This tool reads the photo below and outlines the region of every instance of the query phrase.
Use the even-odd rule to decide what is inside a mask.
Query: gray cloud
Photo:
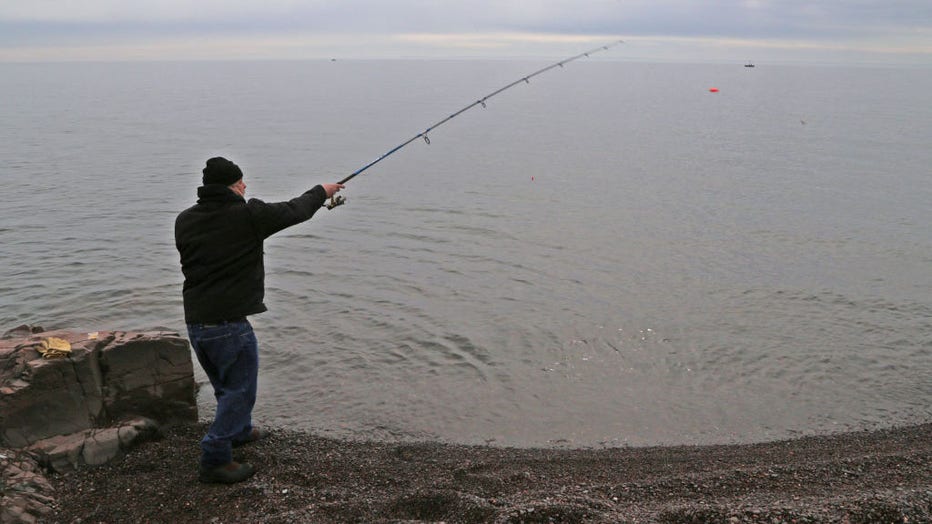
[[[215,28],[254,26],[259,29],[288,29],[341,31],[483,31],[487,30],[562,31],[581,33],[603,32],[608,29],[635,34],[679,32],[708,35],[761,33],[765,36],[807,33],[817,37],[820,31],[860,33],[877,26],[932,26],[932,4],[926,0],[875,1],[857,0],[779,0],[718,0],[698,2],[694,0],[594,0],[586,2],[575,0],[527,0],[454,2],[439,0],[353,0],[331,1],[247,0],[138,0],[130,2],[115,0],[87,0],[64,3],[47,0],[1,0],[0,20],[8,23],[47,23],[51,26],[110,25],[147,25],[151,27],[184,26]]]
[[[226,37],[353,34],[363,38],[406,33],[459,34],[520,33],[567,35],[606,35],[784,40],[823,42],[864,40],[880,46],[884,41],[905,43],[928,52],[932,35],[932,3],[927,0],[715,0],[699,2],[694,0],[506,0],[476,0],[454,2],[446,0],[345,0],[339,1],[303,0],[143,0],[87,0],[63,3],[53,0],[0,0],[0,45],[4,47],[54,45],[91,45],[174,37]]]

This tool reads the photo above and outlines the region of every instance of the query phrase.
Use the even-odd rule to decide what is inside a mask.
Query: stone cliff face
[[[0,341],[0,497],[2,501],[1,522],[33,522],[48,515],[51,492],[39,466],[56,471],[63,471],[82,466],[103,464],[124,453],[138,442],[157,437],[162,425],[197,421],[197,412],[192,362],[188,341],[173,332],[108,332],[80,333],[68,331],[43,332],[41,328],[22,326],[4,334]]]

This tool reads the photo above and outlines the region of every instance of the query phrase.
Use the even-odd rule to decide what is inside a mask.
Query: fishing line
[[[428,133],[463,113],[477,106],[486,107],[486,102],[495,96],[521,83],[529,84],[530,79],[557,67],[562,67],[566,64],[590,55],[610,48],[625,42],[621,40],[579,54],[552,64],[520,78],[486,95],[428,127],[424,130],[386,152],[371,162],[357,170],[338,182],[340,184],[344,184],[355,177],[421,137],[428,146],[430,142]],[[342,196],[334,196],[326,206],[329,210],[345,203],[346,199]]]

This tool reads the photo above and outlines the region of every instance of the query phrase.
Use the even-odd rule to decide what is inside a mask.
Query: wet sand
[[[202,522],[206,523],[379,522],[784,522],[907,523],[932,522],[932,423],[907,427],[748,445],[661,447],[584,450],[520,449],[426,443],[411,444],[341,441],[276,428],[268,439],[235,450],[235,458],[258,466],[254,478],[233,486],[204,485],[197,482],[198,441],[205,428],[202,424],[168,429],[162,439],[141,445],[124,458],[103,467],[49,477],[58,494],[54,522]]]

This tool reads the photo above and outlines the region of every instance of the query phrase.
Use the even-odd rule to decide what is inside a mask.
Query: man
[[[217,403],[215,419],[202,441],[199,480],[208,483],[233,483],[245,480],[255,472],[251,464],[233,462],[232,447],[256,441],[266,436],[268,432],[252,426],[251,414],[255,403],[257,387],[258,353],[257,340],[247,317],[267,310],[264,301],[263,241],[274,233],[310,219],[326,200],[344,187],[340,184],[322,184],[287,202],[267,203],[257,199],[244,200],[246,189],[241,169],[234,163],[222,157],[208,159],[203,170],[203,186],[199,187],[197,204],[180,213],[175,221],[175,239],[185,280],[183,287],[184,314],[190,341],[198,360],[213,386]]]

